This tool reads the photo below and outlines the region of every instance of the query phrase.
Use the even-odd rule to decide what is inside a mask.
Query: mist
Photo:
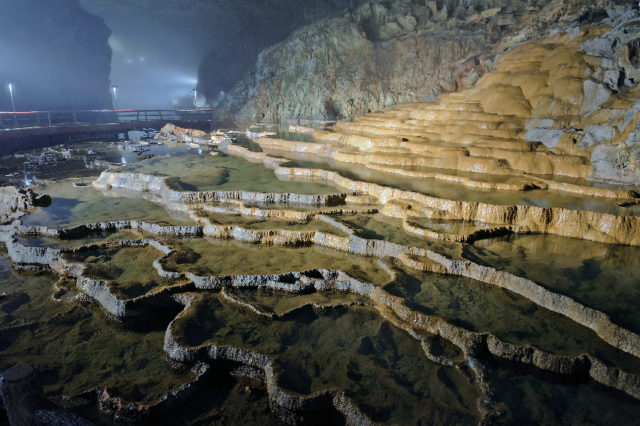
[[[193,90],[197,85],[198,67],[210,48],[211,33],[201,22],[194,24],[192,14],[152,14],[153,9],[135,9],[126,2],[103,2],[98,0],[53,2],[49,0],[4,0],[0,17],[0,111],[10,111],[14,108],[19,111],[89,109],[168,109],[194,106]],[[204,95],[197,99],[198,106],[205,105]],[[12,89],[14,101],[12,106],[9,85]]]
[[[111,32],[101,18],[91,15],[81,8],[77,1],[54,2],[39,0],[4,0],[0,17],[0,110],[10,111],[12,107],[8,85],[12,85],[16,110],[77,109],[110,108],[109,81],[111,50],[106,42]]]
[[[124,9],[110,6],[99,2],[82,0],[84,7],[102,17],[113,32],[108,42],[113,53],[110,78],[111,84],[117,86],[117,107],[123,109],[171,109],[175,107],[193,107],[193,90],[197,85],[197,71],[201,61],[207,51],[207,44],[203,35],[204,31],[190,25],[189,16],[178,16],[170,20],[166,16],[150,14],[147,10],[134,14]],[[202,96],[198,104],[202,107],[205,103]]]
[[[229,90],[254,68],[259,51],[283,39],[298,27],[318,19],[340,13],[359,1],[351,0],[311,0],[303,2],[276,0],[211,1],[207,0],[67,0],[60,2],[45,0],[4,0],[0,19],[0,110],[10,111],[12,107],[8,85],[12,85],[16,110],[21,111],[75,109],[162,109],[214,105],[222,93]]]

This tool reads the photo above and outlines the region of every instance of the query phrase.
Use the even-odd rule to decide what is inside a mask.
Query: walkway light
[[[14,113],[16,112],[15,103],[14,105],[13,88],[13,84],[11,83],[9,83],[8,86],[10,94],[11,101],[12,107]]]
[[[117,95],[118,86],[114,85],[111,88],[113,96],[114,108],[114,110],[118,110]]]

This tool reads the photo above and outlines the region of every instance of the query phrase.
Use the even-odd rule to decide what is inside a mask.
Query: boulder
[[[530,142],[541,142],[549,148],[554,148],[558,143],[564,134],[563,130],[550,129],[540,128],[533,128],[526,133],[525,137],[525,141]]]
[[[7,224],[25,215],[31,208],[39,206],[48,206],[51,201],[50,197],[45,195],[39,195],[35,193],[29,188],[19,188],[12,186],[0,187],[0,224]]]
[[[206,132],[202,131],[202,130],[182,128],[170,123],[168,123],[163,127],[155,137],[157,139],[163,137],[177,137],[181,141],[191,141],[191,138],[203,138],[206,136]]]
[[[592,152],[591,160],[593,167],[593,178],[600,180],[619,181],[620,179],[620,171],[616,165],[616,161],[618,157],[618,149],[616,146],[602,145],[597,145]]]

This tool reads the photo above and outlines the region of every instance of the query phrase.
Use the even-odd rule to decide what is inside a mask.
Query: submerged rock
[[[37,370],[31,365],[16,365],[4,371],[0,376],[0,391],[10,424],[14,426],[54,425],[67,426],[87,426],[91,424],[85,420],[55,405],[45,397]]]
[[[29,188],[19,188],[11,186],[0,187],[0,224],[7,224],[25,215],[31,208],[39,206],[46,207],[51,203],[51,198],[46,195],[39,195],[35,193]]]

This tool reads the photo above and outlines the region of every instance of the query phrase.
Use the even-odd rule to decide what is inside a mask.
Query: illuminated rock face
[[[260,137],[255,141],[268,153],[286,152],[323,157],[342,163],[353,163],[374,171],[480,189],[509,192],[538,189],[566,197],[612,201],[620,205],[637,204],[638,194],[634,188],[639,182],[637,152],[638,93],[632,45],[640,36],[627,16],[608,25],[575,27],[516,47],[497,58],[494,70],[480,78],[474,88],[443,95],[431,101],[400,104],[396,107],[358,116],[352,121],[339,121],[329,130],[309,130],[316,142],[301,142]],[[566,207],[550,204],[537,204],[506,197],[497,201],[480,197],[479,202],[455,199],[456,194],[432,195],[349,179],[333,171],[295,168],[284,165],[276,168],[277,175],[325,179],[341,186],[375,198],[384,205],[383,214],[405,220],[405,229],[415,234],[424,232],[410,224],[416,219],[474,221],[509,228],[512,232],[545,233],[610,243],[639,244],[637,217],[623,211],[613,214],[591,211],[587,204]]]
[[[286,38],[294,29],[328,17],[344,15],[346,9],[365,0],[309,0],[302,2],[291,0],[137,0],[79,0],[88,10],[106,18],[108,22],[114,22],[113,27],[116,36],[123,37],[120,16],[126,20],[132,16],[145,17],[146,28],[150,29],[155,26],[172,28],[168,31],[186,41],[193,40],[188,49],[198,53],[192,60],[201,60],[199,69],[193,69],[191,73],[198,72],[198,93],[204,95],[211,104],[220,96],[220,91],[229,91],[243,76],[246,72],[254,67],[259,51]],[[179,55],[174,58],[181,63],[185,55]],[[177,50],[165,45],[164,50]],[[155,40],[147,39],[150,44]]]
[[[358,116],[351,122],[337,122],[334,132],[314,131],[314,138],[334,148],[324,147],[325,154],[339,161],[365,164],[374,169],[413,177],[433,177],[464,182],[471,187],[518,190],[536,187],[597,196],[616,197],[615,191],[594,187],[585,179],[603,180],[629,184],[640,184],[638,153],[638,91],[629,77],[638,71],[631,64],[628,47],[600,52],[592,47],[597,40],[622,40],[623,46],[640,37],[639,33],[628,28],[611,29],[597,28],[576,29],[518,46],[497,59],[495,70],[481,77],[474,88],[443,95],[433,101],[401,104],[394,108]],[[607,76],[616,74],[615,83]]]
[[[473,86],[480,76],[492,68],[492,58],[514,44],[547,34],[552,29],[566,26],[578,22],[598,21],[607,18],[606,3],[591,1],[555,1],[538,3],[519,1],[464,1],[449,0],[434,2],[367,2],[340,17],[321,21],[297,30],[285,41],[260,52],[255,71],[247,75],[223,101],[219,110],[221,116],[243,122],[265,121],[274,122],[299,118],[338,119],[395,105],[399,102],[422,101],[446,92]],[[607,78],[615,78],[611,72]]]

